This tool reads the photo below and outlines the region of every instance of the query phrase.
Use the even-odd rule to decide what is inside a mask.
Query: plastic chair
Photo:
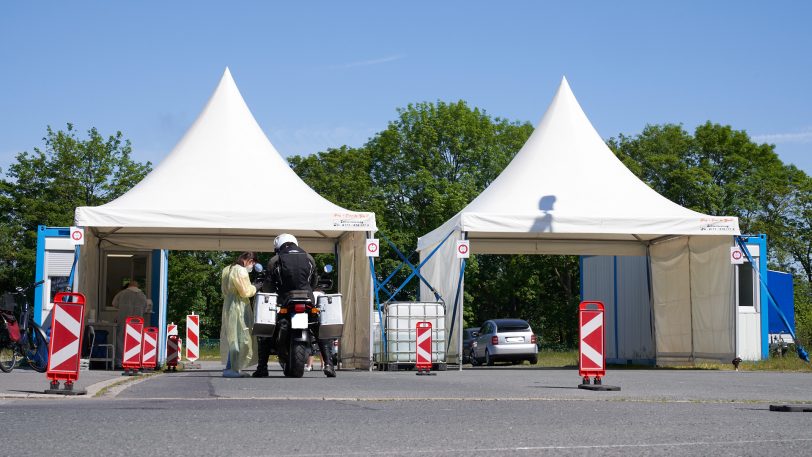
[[[115,356],[115,345],[107,342],[107,337],[108,333],[105,329],[98,332],[98,342],[97,339],[97,333],[93,326],[88,326],[90,335],[91,342],[89,358],[89,362],[98,361],[105,362],[105,369],[111,370],[114,368]]]

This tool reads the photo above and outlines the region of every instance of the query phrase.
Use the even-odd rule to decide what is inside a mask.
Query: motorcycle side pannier
[[[341,294],[326,294],[320,295],[317,299],[317,303],[320,310],[319,316],[320,320],[319,339],[341,338],[343,331],[343,321],[342,298]]]
[[[277,304],[277,294],[273,293],[257,293],[255,297],[254,308],[255,317],[252,332],[253,336],[273,336],[276,324]]]

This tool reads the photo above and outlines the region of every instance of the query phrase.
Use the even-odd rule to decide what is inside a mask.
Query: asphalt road
[[[0,454],[20,456],[53,454],[78,455],[320,455],[694,455],[812,455],[812,413],[770,413],[770,403],[812,402],[809,374],[716,372],[687,370],[621,370],[607,377],[606,382],[622,386],[621,392],[590,392],[575,388],[578,378],[574,370],[534,370],[503,367],[417,377],[412,372],[340,372],[338,378],[328,379],[319,373],[308,373],[304,379],[223,379],[216,370],[161,375],[112,389],[106,397],[81,399],[0,399],[0,437],[6,445]]]

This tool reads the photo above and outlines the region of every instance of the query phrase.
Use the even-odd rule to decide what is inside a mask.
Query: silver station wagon
[[[495,319],[485,321],[472,345],[471,352],[471,362],[473,366],[484,364],[491,366],[498,361],[509,361],[515,363],[520,363],[525,360],[535,365],[538,360],[537,338],[527,321],[519,319]]]

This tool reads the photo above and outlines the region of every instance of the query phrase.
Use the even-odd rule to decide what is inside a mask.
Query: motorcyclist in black
[[[311,299],[315,303],[312,292],[318,281],[318,276],[315,261],[312,256],[298,246],[298,242],[294,236],[289,234],[280,234],[274,241],[276,255],[271,259],[268,265],[268,276],[261,286],[262,292],[274,292],[278,294],[278,302],[283,304],[291,290],[306,290],[310,292]],[[252,377],[268,377],[267,363],[275,341],[282,329],[277,327],[276,335],[272,337],[258,337],[259,357],[257,369]],[[316,336],[323,363],[323,372],[328,377],[335,377],[336,375],[330,352],[330,339],[322,340],[318,338],[318,328],[316,328]]]

